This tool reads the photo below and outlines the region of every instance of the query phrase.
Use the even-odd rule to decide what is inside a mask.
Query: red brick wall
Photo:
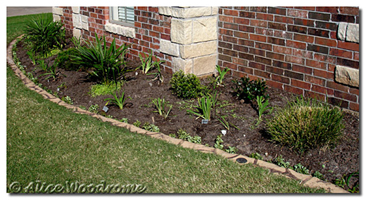
[[[170,55],[164,54],[159,52],[160,44],[160,38],[170,40],[170,25],[171,17],[160,15],[157,7],[135,7],[135,38],[131,38],[115,34],[105,31],[105,25],[109,20],[109,7],[80,7],[80,14],[90,17],[88,18],[89,31],[85,30],[82,30],[82,38],[92,40],[95,38],[95,32],[99,37],[104,35],[110,44],[115,37],[118,47],[124,43],[131,45],[127,57],[131,60],[139,60],[138,54],[142,52],[149,53],[151,49],[158,59],[166,61],[162,65],[165,71],[172,72],[171,63],[172,59]],[[72,11],[71,7],[62,7],[64,12],[64,16],[61,16],[61,20],[65,25],[66,28],[72,31],[73,28],[72,23]]]
[[[219,12],[219,36],[218,48],[219,56],[218,65],[225,67],[229,67],[233,76],[247,76],[253,79],[264,78],[269,86],[285,90],[294,93],[325,100],[327,94],[328,102],[353,110],[359,111],[359,89],[351,87],[334,82],[334,71],[336,64],[359,69],[359,44],[337,40],[337,30],[339,22],[359,23],[359,9],[355,7],[220,7]]]

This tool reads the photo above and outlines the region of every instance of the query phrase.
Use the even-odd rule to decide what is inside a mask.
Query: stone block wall
[[[261,78],[266,80],[269,86],[285,90],[294,93],[319,99],[349,109],[359,111],[359,7],[219,7],[218,65],[225,67],[229,67],[233,76],[247,76],[253,79]]]

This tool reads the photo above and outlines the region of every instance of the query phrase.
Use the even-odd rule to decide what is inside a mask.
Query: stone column
[[[159,14],[170,16],[172,16],[171,25],[171,41],[162,39],[160,41],[160,52],[172,55],[172,64],[174,72],[180,70],[184,71],[186,73],[192,73],[198,76],[202,76],[211,74],[215,72],[215,67],[217,63],[217,47],[218,37],[217,33],[218,25],[218,7],[159,7]]]
[[[81,31],[82,29],[87,30],[89,30],[88,21],[89,16],[81,15],[80,12],[80,6],[72,6],[72,10],[73,28],[73,36],[77,38],[81,37]]]

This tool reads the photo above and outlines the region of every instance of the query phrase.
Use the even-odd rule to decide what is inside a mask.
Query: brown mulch
[[[57,93],[60,98],[67,96],[71,97],[74,105],[83,106],[88,109],[92,105],[99,104],[99,114],[109,115],[116,119],[128,118],[130,124],[138,120],[143,124],[147,122],[157,125],[164,134],[174,134],[181,128],[193,136],[197,135],[202,138],[202,144],[214,146],[216,138],[224,128],[215,116],[208,124],[202,124],[200,119],[188,114],[184,106],[189,104],[173,95],[169,83],[172,75],[164,72],[164,83],[160,84],[156,81],[151,81],[152,77],[142,74],[138,70],[126,73],[126,82],[123,87],[126,95],[133,99],[126,99],[127,105],[122,111],[115,105],[108,105],[109,111],[105,113],[101,110],[106,103],[105,98],[111,98],[111,95],[91,97],[89,88],[96,83],[89,79],[87,73],[82,71],[66,71],[62,69],[57,69],[61,75],[55,81],[51,79],[45,80],[45,76],[39,76],[44,73],[34,66],[26,53],[23,42],[19,41],[17,48],[17,56],[27,72],[32,72],[43,86]],[[230,128],[229,132],[223,137],[225,147],[232,146],[238,149],[237,153],[249,156],[253,153],[259,153],[267,162],[282,154],[285,161],[289,161],[293,165],[300,163],[310,169],[311,173],[318,171],[323,174],[326,180],[332,182],[344,175],[359,171],[360,164],[359,151],[360,143],[359,138],[359,116],[348,112],[344,112],[344,122],[345,126],[343,137],[335,148],[331,149],[320,148],[311,150],[302,155],[298,154],[290,148],[269,142],[265,135],[266,131],[265,124],[266,120],[270,119],[274,114],[264,115],[264,120],[258,127],[254,126],[258,117],[256,106],[252,104],[239,101],[232,93],[232,81],[235,77],[226,76],[224,86],[216,89],[220,93],[219,100],[228,104],[223,108],[219,109],[219,115],[227,115],[226,120],[241,129]],[[272,88],[268,88],[267,92],[270,96],[270,105],[276,109],[283,107],[297,96],[284,91]],[[172,104],[173,108],[167,120],[157,114],[150,100],[155,98],[163,98]],[[139,61],[129,61],[128,67],[133,70],[139,65]],[[212,78],[206,78],[201,80],[203,84],[209,85]],[[51,65],[56,56],[52,56],[49,60]],[[56,90],[63,83],[67,86]],[[357,180],[351,179],[351,185]],[[194,105],[198,104],[196,99]]]

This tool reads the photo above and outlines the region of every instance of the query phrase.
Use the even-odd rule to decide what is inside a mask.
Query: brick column
[[[218,42],[217,33],[218,11],[218,7],[159,7],[159,14],[170,16],[172,17],[171,22],[171,36],[169,40],[160,39],[160,50],[161,52],[172,56],[172,63],[173,71],[183,70],[186,73],[192,73],[198,76],[201,76],[211,74],[215,72],[215,67],[217,63],[217,40]]]

